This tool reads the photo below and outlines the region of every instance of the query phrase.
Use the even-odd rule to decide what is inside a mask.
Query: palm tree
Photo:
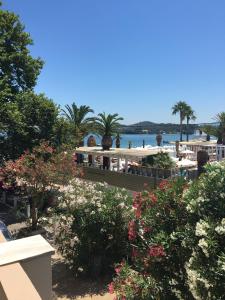
[[[216,119],[219,123],[218,130],[217,128],[218,143],[225,145],[225,112],[222,112],[217,114]]]
[[[194,112],[192,108],[190,107],[192,106],[187,105],[186,112],[185,111],[185,116],[187,121],[186,126],[186,140],[189,141],[189,131],[188,133],[189,127],[188,129],[189,125],[190,120],[194,120],[192,121],[196,120],[196,117]]]
[[[99,116],[94,118],[95,124],[95,128],[96,132],[102,136],[102,142],[101,142],[103,150],[109,150],[111,147],[113,142],[112,137],[112,136],[116,134],[120,125],[119,121],[123,120],[124,119],[117,114],[108,114],[108,115],[104,112],[97,115]],[[109,158],[104,156],[103,159],[103,169],[109,169],[110,165],[110,160]]]
[[[78,106],[73,102],[71,106],[66,104],[65,109],[66,110],[62,109],[63,116],[64,115],[71,125],[73,129],[75,137],[77,140],[76,146],[83,144],[83,140],[86,135],[90,132],[93,127],[93,122],[92,118],[86,118],[87,114],[92,113],[94,113],[93,109],[92,109],[88,106],[84,105]]]
[[[119,121],[123,120],[124,119],[117,114],[108,114],[108,115],[104,112],[99,114],[98,113],[98,117],[93,118],[95,122],[95,128],[96,132],[102,136],[102,144],[103,150],[109,150],[112,145],[112,136],[116,134],[120,125]]]
[[[182,124],[185,118],[186,114],[186,110],[188,106],[186,102],[182,101],[180,101],[176,103],[172,108],[172,114],[174,115],[178,113],[180,114],[180,141],[182,141],[182,125],[184,124]]]
[[[218,126],[206,125],[202,127],[202,130],[208,134],[206,135],[212,135],[216,137],[217,137],[217,143],[225,145],[225,112],[220,112],[222,113],[218,113],[215,118],[218,123]]]

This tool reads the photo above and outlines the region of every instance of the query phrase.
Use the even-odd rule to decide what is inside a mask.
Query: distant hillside
[[[180,128],[179,124],[167,123],[156,123],[148,121],[143,121],[138,123],[130,125],[121,125],[120,132],[126,134],[134,134],[149,133],[156,134],[160,132],[171,133],[175,133],[179,132],[179,128]],[[199,127],[198,124],[190,124],[189,127],[189,134],[193,134],[195,130]],[[186,133],[186,126],[184,123],[183,128],[184,133]]]

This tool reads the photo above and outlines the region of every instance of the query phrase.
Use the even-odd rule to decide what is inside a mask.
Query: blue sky
[[[143,120],[159,122],[178,122],[178,117],[171,116],[171,107],[177,100],[185,100],[195,109],[198,123],[212,121],[217,112],[225,111],[225,0],[89,0],[67,0],[63,1],[49,0],[3,0],[3,8],[11,10],[20,15],[21,19],[34,41],[31,51],[33,56],[39,56],[44,60],[45,64],[38,81],[36,92],[43,92],[49,97],[62,106],[70,104],[74,101],[80,105],[85,104],[90,106],[97,112],[118,113],[124,117],[124,123],[128,124]]]

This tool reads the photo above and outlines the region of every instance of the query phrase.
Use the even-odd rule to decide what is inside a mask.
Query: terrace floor
[[[84,278],[76,278],[73,273],[64,262],[62,257],[57,251],[52,257],[52,282],[53,296],[53,300],[112,300],[116,295],[110,295],[107,291],[107,286],[110,282],[110,278],[99,278],[95,280],[88,279]],[[18,223],[10,224],[8,227],[11,232],[15,234],[15,236],[20,237],[17,235],[21,230],[23,231],[27,226],[25,222]],[[51,234],[47,233],[43,236],[54,246]]]
[[[53,286],[53,293],[54,295],[53,299],[62,300],[70,300],[77,299],[82,300],[80,299],[87,300],[113,300],[114,296],[107,293],[106,285],[110,282],[106,279],[99,279],[95,280],[75,278],[71,270],[67,267],[63,261],[62,257],[57,253],[52,257],[52,264]]]

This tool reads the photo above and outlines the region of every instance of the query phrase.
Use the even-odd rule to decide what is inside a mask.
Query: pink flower
[[[152,229],[150,227],[146,226],[145,228],[144,226],[144,233],[147,233],[151,232]]]
[[[151,257],[160,257],[165,256],[165,254],[164,249],[162,245],[156,245],[154,246],[153,246],[149,248],[149,252],[148,252]]]
[[[133,198],[136,198],[138,194],[137,192],[133,192]]]
[[[136,212],[135,210],[135,215],[138,220],[141,216],[141,209],[139,208],[137,208]]]
[[[123,265],[118,265],[115,269],[116,274],[119,274],[121,272],[122,266]]]
[[[132,241],[133,240],[135,239],[137,235],[136,232],[136,226],[135,221],[130,221],[128,225],[128,239]]]
[[[153,204],[155,204],[157,201],[157,196],[155,194],[151,193],[150,196],[150,198]]]
[[[169,182],[166,180],[162,180],[159,184],[159,189],[164,190],[166,190],[169,186]]]
[[[112,294],[114,293],[114,284],[112,281],[108,286],[109,293]]]
[[[138,208],[140,205],[140,203],[135,200],[133,202],[133,206],[134,208]]]

